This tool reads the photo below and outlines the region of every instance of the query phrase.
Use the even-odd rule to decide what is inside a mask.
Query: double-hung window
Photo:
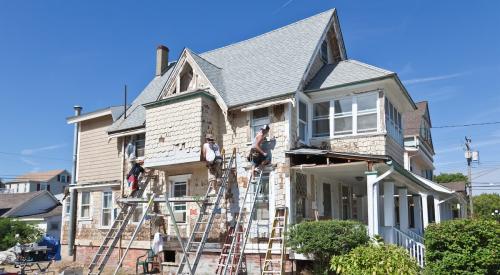
[[[80,215],[80,218],[90,218],[90,192],[82,192],[81,195]]]
[[[345,98],[336,100],[334,100],[334,135],[344,135],[353,134],[353,100],[350,96],[349,98]]]
[[[67,196],[64,202],[65,210],[65,215],[69,215],[70,214],[70,210],[71,198],[69,195],[68,198]]]
[[[102,192],[102,206],[101,221],[101,225],[104,227],[110,226],[112,221],[112,192],[108,191],[104,192]]]
[[[378,98],[377,94],[370,94],[368,95],[364,95],[356,97],[357,107],[357,133],[362,133],[373,132],[377,131],[377,98]]]
[[[299,100],[299,122],[298,120],[299,128],[299,140],[303,141],[304,142],[307,140],[308,136],[308,125],[307,127],[308,121],[308,107],[306,103],[302,101]]]
[[[171,181],[172,195],[175,198],[179,198],[187,196],[187,183],[189,178],[188,174],[183,176],[175,176],[171,177]],[[174,202],[173,205],[173,209],[174,215],[176,222],[181,223],[185,223],[187,220],[187,204],[184,202]]]
[[[251,126],[251,130],[252,130],[251,134],[252,138],[255,137],[256,133],[265,125],[270,123],[269,110],[269,108],[263,108],[255,110],[252,113]]]
[[[330,101],[325,101],[327,102],[322,102],[313,104],[312,128],[312,137],[324,137],[330,135],[329,120],[330,110]]]
[[[386,98],[385,101],[385,105],[386,125],[387,131],[391,137],[395,139],[399,144],[403,144],[403,137],[402,120],[402,116],[401,114],[393,104]]]

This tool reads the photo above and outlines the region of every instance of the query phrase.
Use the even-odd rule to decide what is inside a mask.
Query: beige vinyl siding
[[[101,117],[86,121],[81,123],[80,134],[79,156],[78,161],[78,183],[89,182],[94,182],[116,180],[121,180],[121,165],[120,148],[116,138],[109,140],[106,130],[112,124],[112,118],[110,115]]]

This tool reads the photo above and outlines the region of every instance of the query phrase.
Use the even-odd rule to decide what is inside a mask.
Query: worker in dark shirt
[[[133,198],[137,190],[139,190],[138,179],[139,181],[139,176],[145,172],[144,168],[142,166],[144,162],[143,160],[138,160],[133,166],[127,175],[127,177],[128,183],[130,188],[131,186],[131,191],[130,196]]]

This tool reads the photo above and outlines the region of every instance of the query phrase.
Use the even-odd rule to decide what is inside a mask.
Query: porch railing
[[[424,238],[422,236],[415,232],[410,230],[408,230],[403,233],[405,233],[411,237],[413,239],[418,242],[423,244],[424,242]]]
[[[394,227],[393,226],[394,240],[395,244],[404,248],[408,251],[411,257],[416,260],[419,266],[423,268],[425,264],[424,259],[425,261],[425,247],[423,243],[423,237],[414,234],[419,237],[421,241],[420,242],[404,232]]]

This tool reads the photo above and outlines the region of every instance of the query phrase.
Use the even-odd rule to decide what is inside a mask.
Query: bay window
[[[346,98],[344,99],[334,100],[334,135],[344,135],[353,133],[353,102],[352,98]]]
[[[377,102],[378,94],[368,94],[370,95],[357,96],[357,132],[360,133],[374,132],[377,131]]]
[[[312,130],[312,137],[320,137],[329,136],[330,132],[329,123],[329,118],[330,102],[326,101],[327,102],[322,102],[313,104]]]
[[[400,144],[403,144],[403,135],[402,116],[401,114],[391,102],[386,98],[385,97],[385,102],[386,128],[389,135],[390,136]]]

